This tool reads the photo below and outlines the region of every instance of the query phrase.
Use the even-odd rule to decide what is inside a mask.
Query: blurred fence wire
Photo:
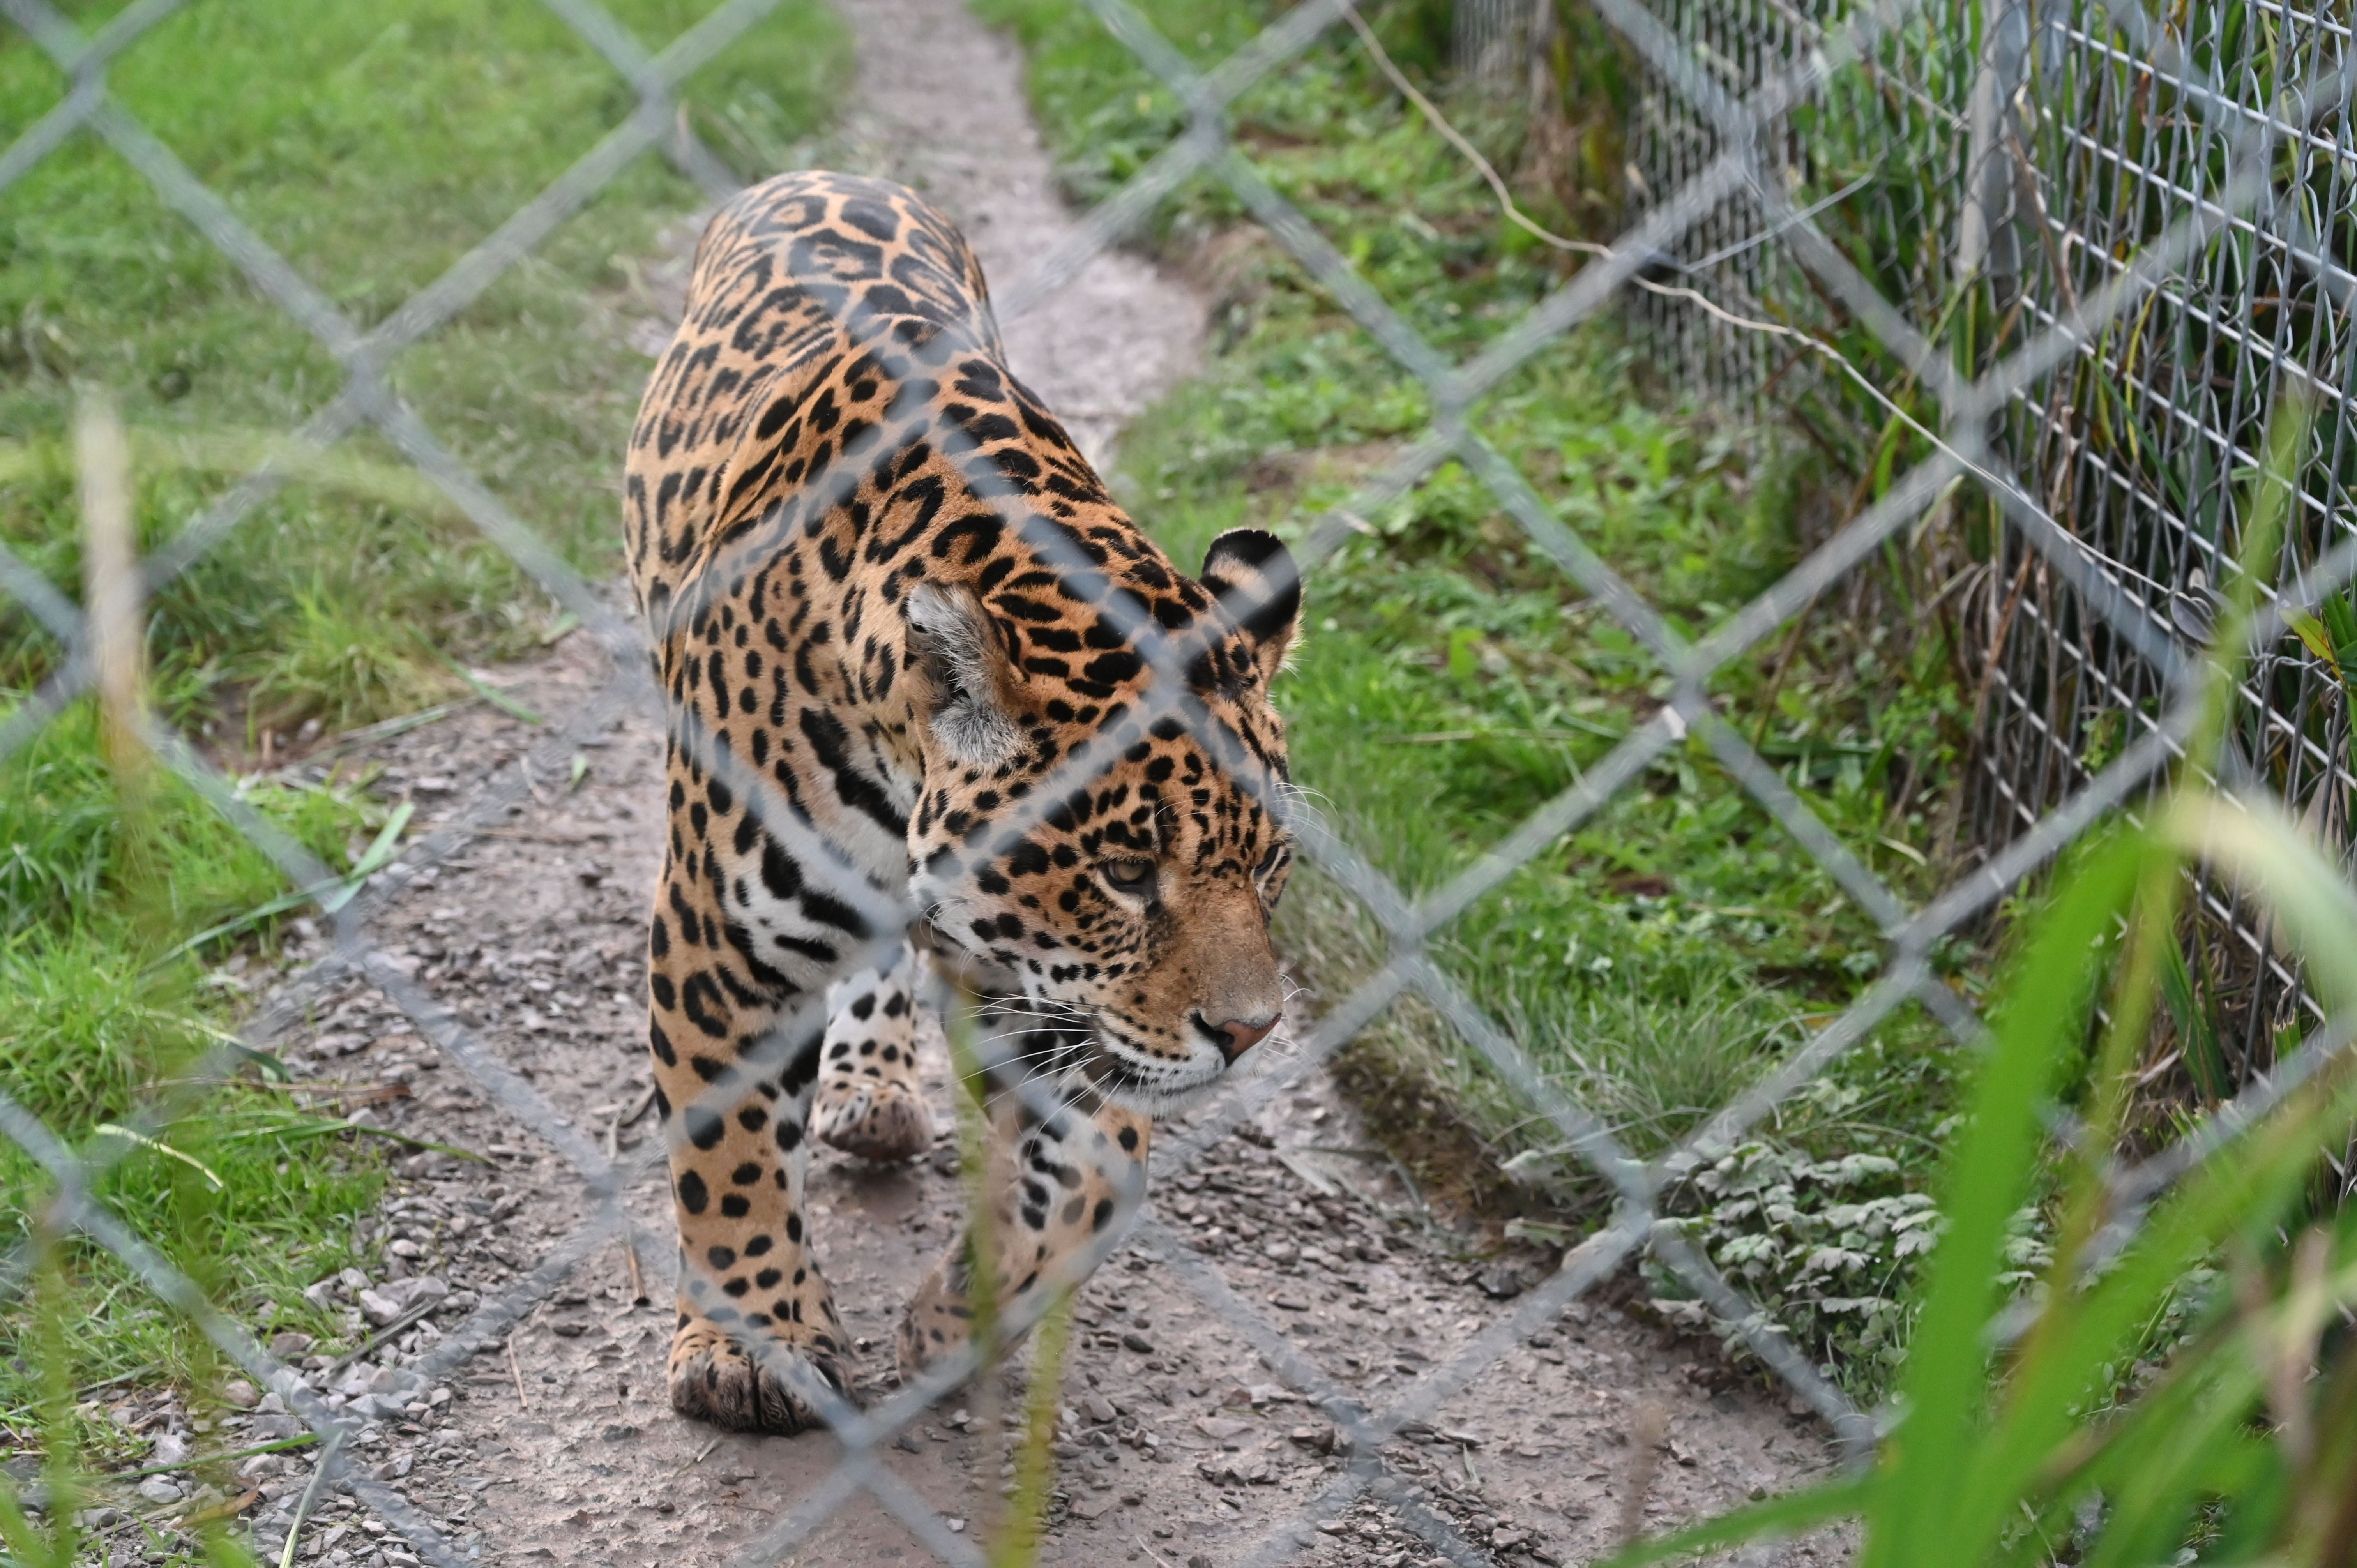
[[[1200,70],[1128,0],[1086,3],[1189,111],[1189,125],[1093,214],[1077,240],[1001,295],[1004,317],[1034,309],[1189,176],[1208,172],[1431,396],[1433,422],[1299,545],[1309,575],[1372,514],[1452,460],[1477,477],[1542,553],[1634,638],[1669,679],[1670,697],[1598,765],[1444,885],[1415,898],[1314,817],[1297,823],[1305,849],[1389,934],[1391,958],[1281,1058],[1263,1057],[1151,1162],[1166,1183],[1404,996],[1422,997],[1612,1187],[1614,1216],[1469,1342],[1377,1409],[1254,1308],[1135,1187],[1098,1253],[1139,1238],[1348,1440],[1345,1466],[1244,1560],[1275,1565],[1306,1548],[1315,1523],[1361,1494],[1380,1498],[1455,1563],[1490,1560],[1385,1462],[1385,1444],[1480,1383],[1507,1349],[1639,1253],[1677,1277],[1861,1458],[1881,1429],[1660,1214],[1661,1197],[1910,1004],[1970,1041],[1977,1020],[1928,960],[2096,822],[2159,779],[2193,724],[2190,617],[2201,628],[2270,393],[2302,382],[2322,399],[2315,481],[2262,624],[2238,788],[2320,801],[2325,832],[2346,820],[2346,704],[2326,718],[2341,651],[2293,654],[2357,567],[2343,491],[2347,218],[2339,134],[2357,62],[2344,22],[2228,5],[2244,29],[2186,36],[2121,0],[2034,12],[2012,1],[1885,0],[1805,16],[1790,8],[1595,0],[1652,72],[1643,209],[1631,229],[1472,357],[1454,362],[1426,342],[1227,137],[1228,106],[1349,16],[1349,0],[1304,0],[1232,57]],[[1789,1059],[1668,1152],[1642,1160],[1542,1073],[1430,950],[1461,913],[1674,751],[1717,761],[1878,922],[1889,946],[1881,978]],[[441,327],[641,155],[659,152],[716,198],[732,182],[676,114],[672,91],[775,3],[729,0],[651,56],[590,0],[544,0],[639,95],[636,111],[447,272],[371,328],[350,320],[107,93],[108,61],[186,0],[140,0],[88,37],[43,0],[0,0],[4,14],[71,80],[67,99],[0,155],[1,188],[79,133],[99,136],[343,367],[343,388],[273,454],[144,561],[118,560],[81,607],[3,548],[0,583],[58,641],[54,672],[0,725],[0,758],[83,693],[307,888],[336,880],[136,698],[118,646],[151,596],[338,440],[371,426],[610,651],[611,682],[538,748],[548,765],[633,703],[657,709],[641,636],[443,446],[382,376],[390,356]],[[1684,635],[1568,526],[1481,430],[1481,399],[1667,257],[1703,257],[1686,281],[1723,313],[1658,317],[1708,373],[1754,392],[1797,352],[1826,400],[1860,397],[1897,433],[1872,500],[1769,590],[1697,639]],[[1993,735],[1980,793],[1986,854],[1929,904],[1911,908],[1847,849],[1716,704],[1713,680],[1848,575],[1957,509],[1960,494],[1982,498]],[[321,972],[365,976],[500,1107],[559,1154],[593,1199],[589,1219],[441,1339],[421,1370],[432,1377],[500,1338],[599,1246],[640,1244],[621,1197],[662,1154],[602,1151],[373,942],[371,925],[419,872],[523,799],[522,782],[492,789],[332,915],[337,943]],[[21,1289],[35,1251],[70,1232],[112,1253],[325,1440],[317,1474],[352,1492],[437,1568],[465,1557],[398,1489],[344,1459],[364,1419],[335,1407],[91,1193],[95,1173],[127,1140],[74,1151],[1,1091],[0,1130],[47,1167],[56,1190],[0,1283]],[[861,1411],[796,1367],[780,1368],[842,1442],[841,1464],[741,1557],[775,1563],[865,1489],[946,1563],[981,1564],[986,1547],[949,1529],[883,1462],[894,1436],[977,1365],[978,1351]],[[82,440],[96,538],[117,506],[122,443],[94,404]],[[2143,1202],[2218,1145],[2214,1122],[2118,1182],[2124,1206]],[[838,868],[839,891],[895,941],[904,897]],[[1157,678],[1137,723],[1193,720],[1185,679]],[[1152,666],[1175,676],[1187,654],[1147,622],[1130,628]],[[2089,750],[2092,714],[2117,710],[2136,721],[2104,757]],[[795,815],[746,780],[768,832],[791,839]],[[196,1107],[181,1088],[131,1128],[149,1133]],[[726,777],[727,756],[673,721],[673,739]],[[2344,1042],[2319,1035],[2291,1067],[2295,1078]],[[707,1111],[749,1090],[739,1076],[714,1083]],[[824,1023],[802,1015],[778,1033],[780,1051]],[[2259,1073],[2236,1117],[2282,1092]],[[1728,327],[1723,316],[1785,324],[1782,335]],[[2287,41],[2254,66],[2260,26]]]
[[[2219,4],[2151,13],[2127,0],[1931,0],[1778,134],[1775,185],[1733,190],[1667,251],[1698,294],[1783,330],[1763,335],[1677,299],[1646,301],[1650,326],[1686,380],[1740,405],[1776,393],[1871,468],[1878,454],[1948,443],[1984,483],[1989,500],[1950,511],[1965,548],[1945,611],[1975,660],[1976,749],[1960,834],[1980,854],[1997,854],[2160,725],[2176,659],[2204,641],[2236,565],[2266,413],[2283,395],[2311,395],[2317,407],[2276,576],[2291,581],[2357,529],[2357,410],[2351,405],[2357,231],[2349,216],[2357,151],[2346,107],[2352,16],[2348,5]],[[1729,145],[1710,97],[1754,89],[1824,47],[1848,16],[1842,5],[1654,0],[1631,30],[1649,86],[1632,139],[1641,191],[1673,192]],[[2350,696],[2357,668],[2357,602],[2336,593],[2290,617],[2290,633],[2255,653],[2233,764],[2283,795],[2346,864],[2352,801]],[[2205,879],[2188,941],[2210,1023],[2164,1082],[2210,1093],[2263,1072],[2318,1013],[2255,913]],[[2028,352],[2040,370],[1966,405],[1954,393]]]

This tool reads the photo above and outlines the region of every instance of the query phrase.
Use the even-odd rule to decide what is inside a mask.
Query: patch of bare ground
[[[662,1384],[670,1288],[669,1199],[645,1103],[639,928],[660,857],[661,736],[648,716],[624,711],[566,737],[482,703],[365,749],[386,792],[412,800],[449,854],[405,877],[375,929],[386,955],[447,1014],[428,1040],[361,974],[319,988],[283,1048],[296,1071],[388,1090],[367,1112],[387,1129],[480,1155],[407,1155],[375,1232],[388,1241],[389,1278],[324,1284],[361,1321],[427,1307],[376,1354],[311,1376],[333,1402],[372,1419],[359,1453],[471,1561],[597,1564],[729,1562],[823,1485],[840,1455],[832,1438],[723,1435],[673,1416]],[[1045,1563],[1238,1563],[1344,1474],[1334,1428],[1284,1376],[1295,1356],[1380,1410],[1494,1324],[1533,1276],[1463,1252],[1399,1179],[1323,1073],[1275,1097],[1237,1085],[1258,1112],[1152,1198],[1166,1236],[1127,1247],[1080,1296]],[[1507,1346],[1499,1363],[1386,1450],[1411,1492],[1501,1563],[1585,1561],[1617,1539],[1635,1484],[1650,1525],[1727,1507],[1823,1463],[1818,1443],[1785,1414],[1615,1306],[1577,1305]],[[888,1384],[894,1316],[957,1222],[963,1203],[946,1136],[931,1158],[884,1170],[823,1148],[813,1160],[812,1221],[872,1392]],[[980,1391],[919,1421],[883,1458],[917,1496],[973,1532],[986,1530],[1001,1502],[1006,1437]],[[1443,1561],[1386,1504],[1312,1509],[1295,1562],[1400,1565]],[[576,634],[541,664],[496,673],[512,700],[550,716],[590,712],[609,671],[590,639]],[[789,1561],[811,1564],[924,1560],[924,1549],[873,1499],[857,1495]],[[598,1203],[577,1155],[611,1147],[630,1176],[619,1197],[647,1242],[636,1267],[619,1242],[586,1251],[568,1240]],[[400,1565],[407,1555],[347,1498],[306,1532],[302,1561]],[[489,1098],[454,1047],[484,1076],[511,1072],[551,1113],[545,1132],[521,1125]],[[301,1460],[265,1461],[261,1543],[292,1498]],[[946,1122],[946,1054],[929,1038],[928,1085]],[[1275,1325],[1282,1343],[1248,1335],[1222,1294]],[[1207,1302],[1171,1232],[1215,1281]]]

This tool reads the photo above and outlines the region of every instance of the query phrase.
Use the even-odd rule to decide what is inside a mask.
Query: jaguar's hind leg
[[[1020,1321],[1040,1307],[1040,1294],[1080,1285],[1094,1262],[1088,1252],[1125,1208],[1143,1201],[1151,1122],[1145,1114],[1111,1106],[1084,1091],[1045,1116],[1010,1090],[992,1096],[987,1232],[996,1262],[992,1293],[997,1310]],[[902,1380],[911,1380],[963,1346],[973,1335],[977,1306],[972,1276],[974,1219],[921,1283],[897,1333],[897,1359]]]
[[[830,1015],[823,1047],[821,1076],[810,1124],[815,1137],[848,1153],[878,1161],[904,1160],[923,1154],[933,1143],[933,1123],[923,1101],[915,1047],[917,1004],[927,972],[927,960],[913,943],[904,942],[887,969],[865,969],[837,983],[828,993]]]

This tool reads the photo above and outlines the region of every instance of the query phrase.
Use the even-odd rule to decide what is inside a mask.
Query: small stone
[[[398,1318],[404,1309],[392,1294],[372,1289],[364,1289],[359,1293],[358,1302],[363,1315],[371,1324],[382,1326]]]
[[[1098,1394],[1091,1394],[1082,1401],[1082,1407],[1092,1422],[1101,1424],[1110,1423],[1115,1420],[1118,1412],[1112,1402]]]
[[[1332,1454],[1340,1444],[1339,1433],[1333,1425],[1326,1423],[1293,1428],[1288,1434],[1289,1442],[1320,1454]]]
[[[252,1383],[243,1380],[231,1380],[223,1385],[221,1395],[225,1402],[237,1409],[251,1411],[260,1402],[261,1395]]]
[[[290,1330],[274,1334],[269,1342],[269,1349],[273,1355],[283,1359],[294,1359],[309,1352],[315,1342],[313,1336]]]
[[[1143,1335],[1134,1331],[1125,1331],[1121,1337],[1121,1342],[1125,1348],[1141,1355],[1152,1355],[1155,1351],[1155,1345]]]
[[[136,1488],[139,1496],[151,1504],[165,1505],[178,1502],[181,1495],[178,1487],[167,1477],[156,1476],[144,1479]]]

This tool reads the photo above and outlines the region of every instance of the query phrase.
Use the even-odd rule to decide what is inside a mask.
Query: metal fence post
[[[2027,0],[1979,0],[1979,63],[1971,97],[1964,199],[1960,204],[1954,280],[1961,288],[1984,276],[1994,289],[1999,311],[2009,307],[2018,288],[2021,250],[2016,222],[2012,145],[2018,134],[2018,97],[2022,90],[2028,42]]]

